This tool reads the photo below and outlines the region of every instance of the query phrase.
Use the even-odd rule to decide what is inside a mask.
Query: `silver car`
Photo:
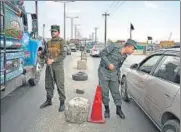
[[[153,122],[157,126],[160,131],[165,132],[180,132],[180,48],[173,48],[171,49],[165,49],[157,51],[151,55],[148,56],[139,63],[137,64],[133,64],[129,67],[122,70],[121,81],[121,91],[122,97],[125,102],[129,102],[131,97],[133,99]]]

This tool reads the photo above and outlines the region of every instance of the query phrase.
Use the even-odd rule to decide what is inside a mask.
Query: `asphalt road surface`
[[[1,132],[159,132],[153,124],[136,104],[132,101],[128,104],[123,103],[122,107],[126,117],[125,121],[121,119],[115,114],[115,106],[111,96],[110,108],[111,106],[111,117],[108,121],[107,119],[105,124],[93,124],[87,122],[83,124],[73,124],[66,122],[64,117],[64,113],[58,113],[59,102],[58,95],[55,87],[55,95],[53,99],[53,105],[44,109],[39,109],[39,106],[45,101],[45,97],[46,93],[44,87],[44,71],[41,77],[41,79],[38,85],[34,87],[30,87],[29,85],[21,87],[16,90],[6,97],[1,100]],[[79,71],[76,69],[77,61],[80,57],[80,52],[76,52],[69,56],[65,59],[65,81],[67,101],[75,97],[80,96],[89,99],[90,102],[92,102],[94,97],[95,92],[98,81],[97,75],[97,71],[100,59],[98,58],[93,58],[88,55],[88,59],[87,63],[88,67],[85,71],[89,77],[87,81],[81,82],[77,82],[72,80],[72,74],[73,74]],[[74,90],[79,87],[83,87],[85,90],[85,94],[81,95],[77,95]]]

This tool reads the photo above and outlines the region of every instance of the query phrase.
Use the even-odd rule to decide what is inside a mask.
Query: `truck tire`
[[[180,124],[178,120],[168,120],[164,125],[162,132],[180,132]]]
[[[130,102],[130,99],[128,95],[127,81],[127,80],[125,76],[123,78],[122,76],[121,83],[121,93],[122,99],[126,102]]]
[[[79,72],[77,73],[72,75],[72,79],[76,81],[86,81],[88,79],[88,75],[84,72]]]
[[[31,86],[36,86],[40,79],[41,72],[41,68],[42,68],[38,60],[35,68],[34,66],[34,75],[35,73],[34,77],[29,79],[28,81]]]

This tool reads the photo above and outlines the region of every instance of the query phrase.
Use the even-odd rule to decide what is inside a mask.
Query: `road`
[[[29,85],[24,86],[19,88],[5,98],[1,99],[1,132],[159,132],[153,124],[136,104],[132,101],[128,104],[123,103],[123,112],[125,113],[126,119],[124,120],[120,119],[115,113],[115,106],[113,102],[112,97],[110,102],[111,112],[111,117],[108,121],[107,119],[105,124],[98,124],[86,123],[78,125],[79,124],[71,124],[65,121],[64,114],[58,112],[59,103],[57,91],[55,88],[55,95],[53,99],[53,105],[44,109],[39,109],[40,104],[45,101],[44,78],[44,71],[41,77],[41,79],[38,85],[34,87],[30,87]],[[97,70],[100,59],[98,58],[93,58],[89,56],[87,63],[89,68],[85,71],[89,77],[87,81],[83,82],[77,82],[72,80],[72,74],[78,72],[76,68],[76,62],[80,57],[80,52],[71,54],[73,55],[67,57],[65,60],[65,81],[67,101],[77,96],[80,96],[88,99],[92,102],[98,81],[97,74]],[[79,87],[83,87],[85,90],[85,94],[81,95],[77,95],[74,90]]]

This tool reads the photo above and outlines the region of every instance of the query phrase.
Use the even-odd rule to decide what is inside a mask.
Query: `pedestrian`
[[[115,104],[116,106],[116,114],[121,117],[120,118],[124,119],[125,117],[125,116],[122,111],[121,107],[122,103],[121,96],[119,91],[120,77],[120,68],[127,57],[127,55],[129,55],[133,53],[136,48],[137,43],[134,40],[128,39],[124,46],[118,46],[114,44],[111,44],[101,51],[100,55],[101,59],[100,64],[98,70],[99,84],[101,88],[102,94],[102,100],[105,107],[104,117],[106,118],[110,118],[110,114],[109,103],[110,99],[109,98],[109,89],[111,93]]]
[[[56,84],[60,102],[59,112],[60,112],[64,111],[65,107],[64,103],[65,103],[66,96],[65,96],[64,77],[64,59],[66,56],[66,52],[64,48],[64,41],[63,39],[59,37],[60,33],[60,29],[58,25],[52,25],[51,28],[51,34],[52,38],[51,40],[47,42],[47,48],[48,52],[44,52],[43,55],[48,56],[47,63],[47,65],[45,73],[45,88],[47,93],[46,98],[47,96],[47,100],[39,107],[42,108],[43,108],[47,106],[52,105],[52,100],[54,93],[54,83]]]

